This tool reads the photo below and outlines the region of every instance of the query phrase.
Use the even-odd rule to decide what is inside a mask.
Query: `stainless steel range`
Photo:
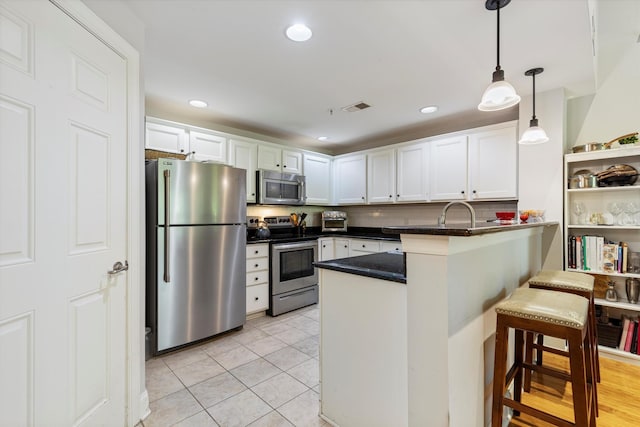
[[[276,316],[318,302],[318,274],[314,264],[317,260],[317,240],[301,237],[294,237],[297,235],[289,217],[283,216],[276,217],[265,217],[264,221],[268,223],[270,228],[285,232],[271,234],[271,259],[270,302],[269,315]],[[280,243],[277,236],[282,236]],[[291,233],[285,233],[289,228]]]

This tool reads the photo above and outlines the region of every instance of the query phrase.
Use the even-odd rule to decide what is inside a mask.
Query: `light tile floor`
[[[161,426],[199,427],[218,426],[285,427],[330,426],[319,417],[319,308],[315,305],[274,317],[266,316],[249,320],[241,331],[234,331],[192,347],[146,361],[146,383],[149,396],[151,413],[142,423],[144,427]]]

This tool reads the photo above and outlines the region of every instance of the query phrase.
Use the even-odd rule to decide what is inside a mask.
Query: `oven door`
[[[275,295],[318,284],[318,275],[313,263],[317,261],[317,242],[313,240],[309,241],[289,243],[272,244],[271,272],[272,280],[272,294]]]

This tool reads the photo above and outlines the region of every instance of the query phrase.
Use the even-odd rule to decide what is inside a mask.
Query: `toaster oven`
[[[322,231],[339,232],[347,232],[347,216],[346,212],[340,211],[323,211],[322,214]]]

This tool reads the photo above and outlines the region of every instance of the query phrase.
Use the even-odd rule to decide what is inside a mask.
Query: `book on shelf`
[[[629,247],[627,242],[615,242],[607,240],[603,236],[587,235],[570,235],[568,241],[568,252],[567,259],[569,268],[585,271],[593,272],[616,273],[626,273],[628,270],[628,259]]]
[[[634,327],[630,349],[630,353],[637,354],[638,334],[638,321],[637,319],[633,321]]]
[[[635,324],[633,320],[627,319],[628,321],[628,327],[626,335],[625,344],[623,350],[630,353],[631,349],[632,341],[635,328]]]
[[[623,327],[619,345],[618,344],[618,349],[620,350],[624,350],[625,345],[626,341],[626,337],[628,332],[630,320],[624,316],[623,321]]]

